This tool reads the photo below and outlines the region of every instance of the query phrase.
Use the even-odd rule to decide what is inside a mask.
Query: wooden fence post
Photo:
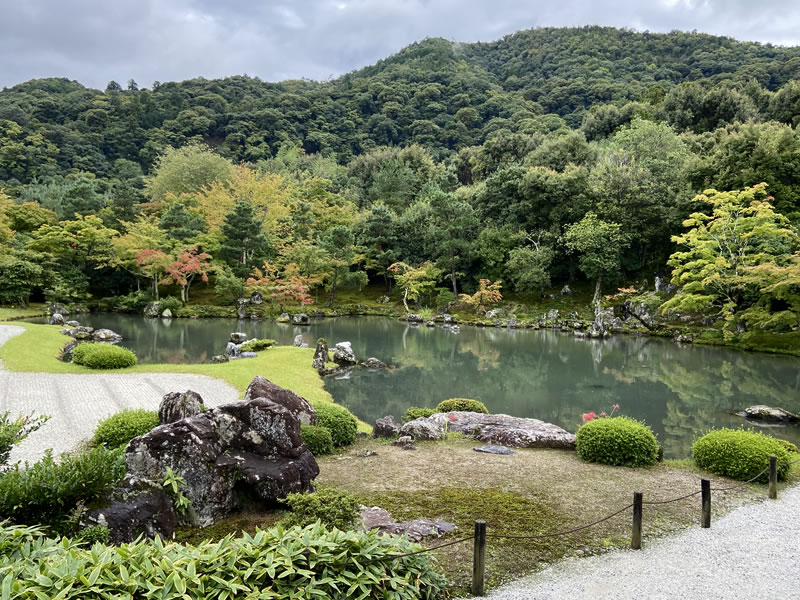
[[[641,549],[642,527],[643,505],[643,496],[642,492],[634,492],[633,509],[633,520],[631,544],[631,549]]]
[[[471,591],[474,596],[484,596],[484,590],[485,564],[486,540],[486,522],[482,520],[476,520],[474,526],[474,541],[473,562],[472,585]]]
[[[711,491],[710,480],[706,479],[701,479],[701,506],[702,510],[701,527],[704,528],[710,528],[711,524]]]
[[[770,499],[777,499],[777,456],[771,455],[769,458],[769,489],[768,494]]]

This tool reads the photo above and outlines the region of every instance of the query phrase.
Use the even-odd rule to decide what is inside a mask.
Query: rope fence
[[[616,517],[632,508],[632,516],[631,549],[641,549],[643,505],[663,505],[685,500],[700,495],[701,499],[701,528],[711,528],[711,491],[725,492],[752,483],[766,473],[769,473],[768,486],[768,498],[777,499],[777,456],[769,456],[769,464],[765,469],[750,479],[724,488],[712,488],[710,480],[701,478],[701,489],[681,496],[664,500],[644,501],[642,492],[634,492],[633,502],[606,516],[589,523],[564,531],[532,535],[522,535],[502,533],[487,533],[486,522],[482,520],[474,521],[474,536],[461,538],[442,544],[410,553],[388,556],[368,562],[376,562],[401,558],[434,551],[473,540],[473,566],[471,592],[476,596],[484,596],[486,546],[487,538],[498,539],[533,540],[570,535],[593,527]],[[800,463],[800,459],[789,462],[787,466]]]

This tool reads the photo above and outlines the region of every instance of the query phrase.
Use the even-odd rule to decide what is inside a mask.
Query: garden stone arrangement
[[[248,388],[251,398],[222,406],[160,426],[130,442],[125,453],[126,477],[115,491],[110,504],[89,514],[86,525],[101,524],[109,528],[111,537],[116,543],[130,541],[139,535],[170,537],[180,521],[196,526],[208,526],[232,514],[241,503],[247,501],[269,506],[291,493],[307,491],[320,471],[315,459],[302,440],[298,411],[300,407],[313,422],[315,412],[304,400],[260,377]],[[177,512],[162,482],[168,469],[181,474],[185,482],[182,493],[192,505],[185,515]],[[270,397],[251,397],[260,390]],[[168,395],[163,402],[173,404],[173,395]]]

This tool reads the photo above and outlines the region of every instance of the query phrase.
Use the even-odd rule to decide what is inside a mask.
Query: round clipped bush
[[[408,408],[404,417],[403,416],[403,421],[406,422],[412,421],[418,418],[425,418],[430,416],[436,413],[436,409],[427,408],[412,407]]]
[[[97,343],[81,343],[73,351],[73,362],[94,369],[117,369],[131,367],[136,365],[137,361],[136,355],[129,349],[114,345]]]
[[[241,345],[241,350],[245,352],[257,352],[265,350],[277,344],[276,340],[272,339],[255,339],[257,340],[252,340],[245,343]]]
[[[134,438],[146,434],[160,424],[158,412],[144,409],[128,409],[117,413],[101,421],[95,430],[92,442],[94,446],[105,446],[109,448],[116,448],[126,445]]]
[[[339,447],[348,445],[354,443],[357,433],[357,428],[358,424],[357,420],[347,408],[332,402],[321,401],[313,404],[317,417],[317,426],[326,428],[330,433],[334,446]]]
[[[655,436],[650,428],[642,423],[628,417],[603,417],[587,422],[578,429],[576,440],[577,454],[585,461],[618,466],[640,467],[654,464],[658,460],[659,447]]]
[[[444,413],[446,412],[459,411],[488,414],[488,411],[485,405],[481,402],[473,399],[461,398],[453,398],[440,402],[434,411]]]
[[[778,439],[776,437],[776,441],[782,445],[788,452],[796,454],[800,454],[800,449],[793,443],[786,440]]]
[[[770,454],[778,458],[778,479],[785,479],[790,470],[791,454],[781,441],[763,434],[744,430],[720,429],[711,432],[695,441],[692,448],[692,456],[696,466],[707,471],[741,481],[746,481],[755,477],[768,466]],[[768,483],[768,473],[765,472],[755,480],[762,483]]]
[[[334,449],[333,439],[329,430],[325,427],[308,425],[301,425],[301,433],[303,441],[314,456],[320,456],[330,454]]]

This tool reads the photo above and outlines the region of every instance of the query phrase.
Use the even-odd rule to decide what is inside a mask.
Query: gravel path
[[[762,502],[741,507],[712,523],[711,529],[694,528],[678,536],[643,543],[645,549],[638,551],[620,551],[583,559],[571,559],[547,569],[533,576],[499,588],[488,596],[493,600],[630,599],[735,600],[800,598],[797,570],[800,557],[800,486],[779,492],[779,500]],[[647,516],[645,506],[644,524],[646,532]]]
[[[199,393],[208,407],[239,400],[238,391],[226,382],[206,376],[187,374],[62,374],[11,372],[3,370],[0,364],[0,412],[50,414],[51,419],[12,452],[11,460],[35,461],[43,455],[46,449],[52,448],[55,454],[71,450],[80,441],[90,438],[97,423],[102,419],[125,408],[140,408],[157,409],[162,396],[169,392],[191,389]],[[0,325],[0,346],[11,338],[24,332],[24,327]]]

